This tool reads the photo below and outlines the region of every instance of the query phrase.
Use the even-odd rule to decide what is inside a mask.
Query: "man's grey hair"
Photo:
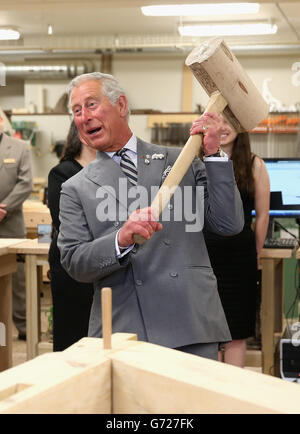
[[[120,95],[127,95],[123,89],[120,85],[116,78],[112,75],[99,72],[93,72],[89,73],[82,74],[74,78],[69,84],[66,91],[68,95],[69,101],[69,109],[71,109],[70,100],[72,92],[74,88],[79,86],[83,82],[91,80],[98,81],[101,83],[101,89],[103,93],[110,101],[112,105],[116,105]],[[129,120],[130,113],[130,109],[128,105],[127,114],[127,120]]]

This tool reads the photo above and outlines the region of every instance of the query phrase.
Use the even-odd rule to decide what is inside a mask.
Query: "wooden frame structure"
[[[0,413],[70,413],[141,414],[150,413],[154,414],[249,413],[300,413],[300,386],[280,379],[155,345],[137,341],[135,335],[115,334],[111,336],[112,348],[103,350],[103,340],[96,338],[83,338],[65,351],[45,354],[23,364],[0,373]]]

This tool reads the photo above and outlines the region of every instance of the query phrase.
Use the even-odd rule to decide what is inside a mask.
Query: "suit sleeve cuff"
[[[118,236],[119,230],[116,234],[115,239],[115,245],[116,257],[119,259],[123,257],[131,251],[134,246],[134,244],[130,245],[132,246],[124,247],[121,250],[118,244]]]

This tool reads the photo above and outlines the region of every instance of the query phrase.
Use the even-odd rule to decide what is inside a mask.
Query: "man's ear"
[[[121,117],[126,117],[127,115],[128,106],[128,102],[126,96],[122,94],[121,94],[118,100],[118,104],[120,112]]]

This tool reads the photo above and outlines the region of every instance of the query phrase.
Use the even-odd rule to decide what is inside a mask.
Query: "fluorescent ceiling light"
[[[0,28],[0,40],[16,40],[20,38],[20,34],[17,30],[10,28]]]
[[[143,14],[149,16],[192,16],[201,15],[240,14],[254,14],[258,12],[260,6],[259,3],[225,3],[213,4],[210,3],[206,4],[197,4],[167,5],[145,6],[141,8]]]
[[[277,26],[269,23],[247,23],[243,24],[220,24],[202,25],[198,25],[188,24],[179,26],[178,29],[181,36],[201,36],[206,37],[211,36],[215,36],[254,35],[258,35],[275,34],[277,31]]]
[[[48,25],[48,35],[52,35],[53,34],[53,30],[52,25]]]

